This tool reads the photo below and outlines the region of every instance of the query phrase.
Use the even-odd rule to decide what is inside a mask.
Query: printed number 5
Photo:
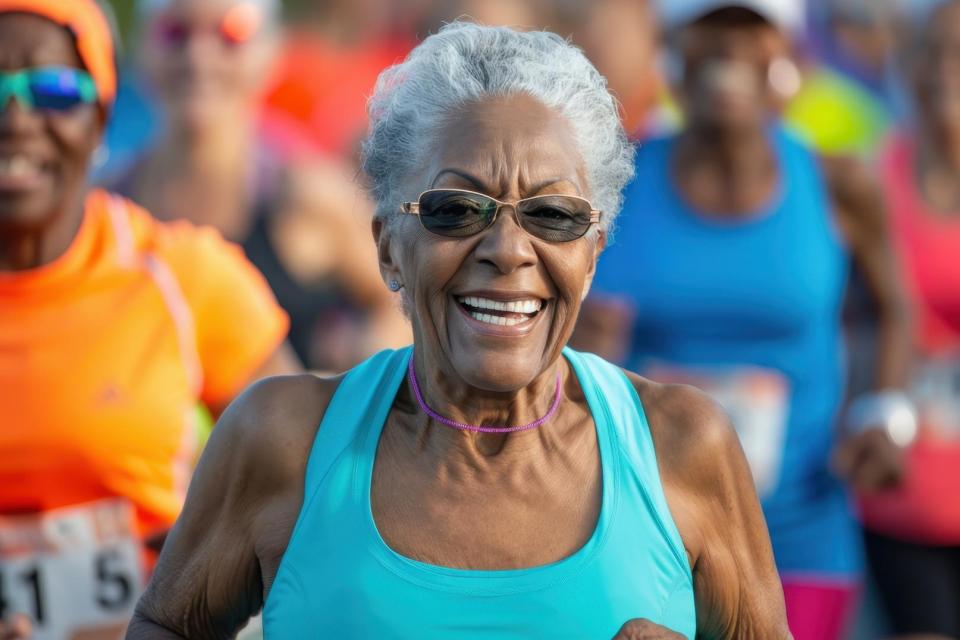
[[[97,556],[96,561],[97,595],[97,603],[103,608],[109,610],[116,610],[125,608],[130,602],[133,595],[133,587],[131,577],[123,571],[123,558],[117,550],[106,550]]]

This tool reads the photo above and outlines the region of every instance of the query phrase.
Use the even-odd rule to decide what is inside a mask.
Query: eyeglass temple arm
[[[418,202],[406,202],[401,204],[400,209],[403,214],[420,215],[420,206]],[[599,223],[602,216],[602,211],[598,210],[592,210],[590,214],[590,223]]]

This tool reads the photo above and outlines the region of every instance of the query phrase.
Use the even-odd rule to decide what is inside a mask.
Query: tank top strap
[[[781,179],[796,182],[786,185],[786,193],[800,194],[804,193],[815,194],[818,199],[826,199],[827,195],[824,187],[825,183],[821,163],[815,151],[809,147],[794,134],[781,125],[773,125],[771,129],[771,137],[777,152],[778,160],[781,165]]]
[[[563,352],[576,371],[581,386],[591,407],[603,407],[611,441],[608,448],[618,452],[630,468],[629,472],[639,479],[638,486],[648,510],[656,516],[654,520],[669,544],[672,552],[681,569],[692,579],[689,563],[680,533],[675,524],[667,502],[662,483],[653,439],[641,401],[634,387],[622,369],[593,354],[576,352],[568,348]],[[598,430],[598,437],[605,437],[604,430]]]
[[[327,472],[342,452],[364,436],[367,429],[379,429],[383,418],[388,412],[405,371],[407,362],[412,352],[412,346],[397,350],[388,350],[380,352],[349,371],[340,383],[325,413],[312,446],[305,476],[305,501],[316,492]]]

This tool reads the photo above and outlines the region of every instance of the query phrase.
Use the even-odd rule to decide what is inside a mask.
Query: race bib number
[[[121,637],[130,619],[144,582],[140,543],[136,536],[133,506],[123,500],[107,500],[48,512],[34,516],[0,516],[0,618],[19,612],[33,619],[34,640],[114,640]]]
[[[923,362],[916,370],[911,387],[911,396],[917,407],[922,428],[930,435],[936,438],[955,441],[960,440],[960,356],[951,358],[933,359]]]
[[[763,499],[775,489],[780,477],[789,406],[790,391],[787,379],[779,372],[758,368],[739,367],[721,371],[679,368],[665,365],[657,365],[645,371],[645,375],[656,382],[688,384],[697,387],[709,395],[722,406],[732,421],[749,464],[758,494]]]

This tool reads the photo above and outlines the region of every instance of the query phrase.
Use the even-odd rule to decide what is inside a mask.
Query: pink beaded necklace
[[[420,408],[432,419],[446,426],[460,430],[481,433],[505,434],[532,430],[538,428],[550,419],[556,412],[560,404],[562,394],[561,373],[557,373],[556,391],[554,401],[546,414],[540,418],[526,425],[514,426],[475,426],[457,422],[444,417],[433,411],[424,400],[418,383],[414,369],[413,357],[411,356],[408,366],[408,379]]]

